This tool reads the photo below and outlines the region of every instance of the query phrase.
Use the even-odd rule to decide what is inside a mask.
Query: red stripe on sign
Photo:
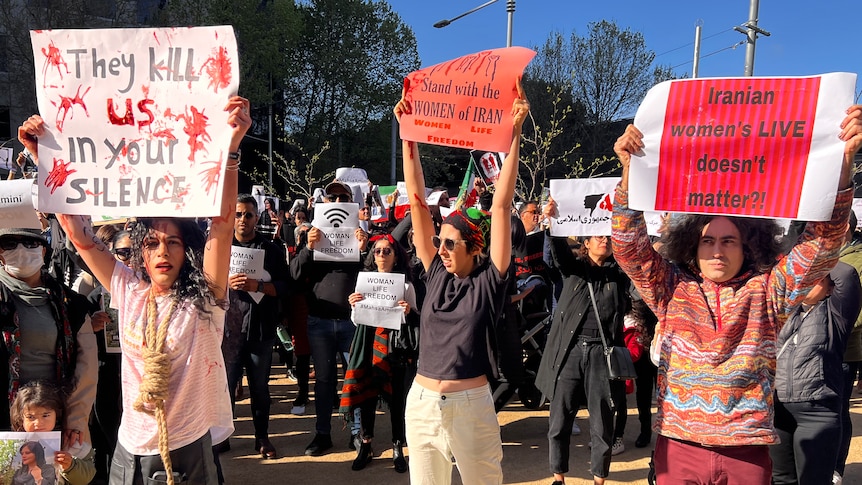
[[[792,78],[753,78],[690,80],[673,82],[670,89],[660,152],[656,205],[656,210],[751,215],[764,215],[792,218],[796,216],[809,153],[820,82],[820,77],[798,79]]]

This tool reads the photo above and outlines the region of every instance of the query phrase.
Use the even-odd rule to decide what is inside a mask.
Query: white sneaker
[[[571,432],[572,435],[579,435],[581,434],[581,430],[577,423],[573,423],[572,429]]]
[[[625,447],[622,438],[616,438],[613,444],[612,449],[612,456],[618,455],[619,454],[625,451]]]
[[[841,485],[843,480],[842,476],[836,471],[833,473],[832,484],[835,485]]]
[[[306,406],[304,405],[294,405],[291,410],[291,414],[296,415],[304,415],[306,410]]]

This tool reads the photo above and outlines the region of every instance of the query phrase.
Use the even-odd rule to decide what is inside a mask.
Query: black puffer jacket
[[[779,334],[777,342],[778,349],[775,388],[776,399],[785,403],[832,399],[840,397],[843,384],[842,362],[847,340],[862,306],[862,287],[856,270],[848,264],[839,262],[829,274],[835,285],[831,295],[818,303],[803,315],[802,308],[797,308]]]

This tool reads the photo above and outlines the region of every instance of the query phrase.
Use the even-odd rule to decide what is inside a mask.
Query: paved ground
[[[291,404],[297,387],[283,378],[271,380],[273,402],[269,435],[280,456],[275,460],[263,460],[253,450],[253,429],[251,424],[248,398],[237,403],[236,433],[231,440],[232,450],[222,455],[227,485],[252,485],[273,483],[306,484],[347,484],[352,481],[364,485],[405,485],[409,483],[408,474],[397,474],[392,467],[391,439],[388,415],[379,414],[376,425],[375,460],[364,470],[356,472],[349,468],[356,453],[346,448],[350,432],[343,427],[340,418],[334,414],[332,419],[334,448],[323,457],[306,457],[302,452],[313,437],[314,421],[312,402],[304,416],[290,415]],[[548,485],[552,481],[548,472],[548,453],[546,436],[549,410],[530,411],[514,401],[499,414],[504,448],[504,483],[522,485]],[[614,457],[608,483],[646,484],[650,448],[638,449],[633,446],[639,429],[633,399],[630,395],[629,420],[625,437],[626,451]],[[862,395],[854,394],[852,401],[855,432],[845,478],[844,485],[862,485]],[[588,434],[573,436],[568,485],[593,483],[589,472]],[[583,430],[587,429],[586,412],[582,410],[577,421]],[[274,377],[284,377],[284,366],[276,365],[273,369]],[[454,484],[462,483],[455,472]]]

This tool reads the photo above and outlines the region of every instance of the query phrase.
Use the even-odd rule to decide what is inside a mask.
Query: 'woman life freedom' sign
[[[856,74],[833,73],[803,78],[777,78],[695,79],[664,82],[652,88],[638,110],[634,123],[644,134],[644,155],[632,157],[631,169],[630,206],[640,210],[728,214],[808,220],[830,220],[843,156],[843,143],[838,137],[846,109],[852,104]]]
[[[31,31],[35,63],[38,107],[46,127],[46,134],[40,138],[39,194],[38,205],[41,211],[76,214],[156,216],[179,210],[185,216],[212,216],[218,213],[231,130],[224,107],[230,96],[238,92],[239,64],[234,33],[230,26],[163,29],[114,29]]]

